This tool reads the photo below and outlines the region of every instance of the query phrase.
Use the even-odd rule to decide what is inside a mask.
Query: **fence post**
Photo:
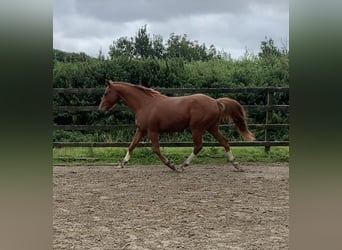
[[[273,110],[270,110],[270,106],[273,105],[273,92],[272,92],[269,90],[267,90],[267,102],[266,117],[265,126],[266,124],[265,131],[265,139],[264,137],[265,142],[267,142],[269,141],[270,137],[269,138],[268,124],[272,123]],[[265,147],[265,152],[269,153],[271,146],[267,143],[266,143],[267,145]]]

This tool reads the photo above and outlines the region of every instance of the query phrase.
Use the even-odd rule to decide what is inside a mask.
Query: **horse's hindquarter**
[[[216,100],[206,95],[202,94],[196,94],[191,96],[189,96],[193,98],[193,102],[191,106],[191,119],[190,124],[189,124],[191,129],[201,129],[205,130],[213,126],[218,124],[219,120],[219,109]]]
[[[144,116],[141,116],[144,124],[150,129],[160,132],[172,132],[181,131],[189,127],[192,129],[199,127],[205,129],[209,128],[218,122],[218,117],[219,111],[215,99],[209,97],[201,94],[194,95],[181,97],[168,97],[157,100],[151,105],[149,105],[143,113],[148,114]]]

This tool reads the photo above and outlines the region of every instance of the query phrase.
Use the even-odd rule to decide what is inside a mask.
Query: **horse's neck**
[[[124,85],[117,85],[116,88],[121,98],[129,107],[133,112],[136,112],[141,108],[146,105],[151,103],[151,99],[153,98],[142,91],[133,87]]]

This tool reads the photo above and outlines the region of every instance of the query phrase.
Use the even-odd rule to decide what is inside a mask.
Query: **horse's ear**
[[[106,81],[106,85],[109,86],[110,85],[110,81],[112,81],[107,79],[104,81]]]

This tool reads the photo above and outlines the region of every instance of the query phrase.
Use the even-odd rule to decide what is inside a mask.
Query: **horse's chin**
[[[104,110],[104,114],[108,114],[109,112],[113,110],[116,105],[115,103],[113,106],[106,110]]]

